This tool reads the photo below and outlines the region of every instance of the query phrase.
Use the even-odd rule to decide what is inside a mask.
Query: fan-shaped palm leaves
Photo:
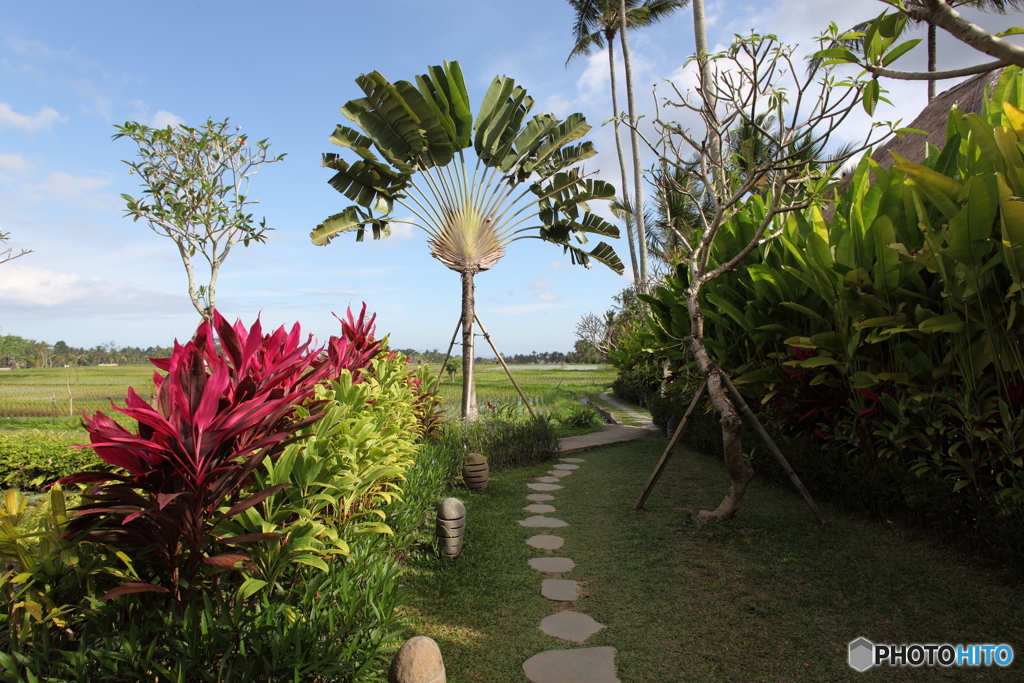
[[[416,78],[416,85],[406,81],[388,82],[378,71],[355,79],[366,97],[348,102],[341,110],[360,130],[339,125],[329,140],[355,154],[359,160],[349,162],[337,154],[325,154],[321,164],[337,172],[328,182],[356,204],[322,222],[311,235],[314,244],[325,245],[341,232],[354,232],[360,242],[368,228],[375,240],[389,235],[391,222],[406,222],[426,231],[432,256],[463,276],[463,417],[472,422],[477,413],[473,377],[474,274],[489,269],[502,258],[509,243],[530,237],[561,245],[574,262],[590,267],[591,258],[621,273],[622,265],[614,250],[603,241],[590,251],[582,249],[587,233],[618,238],[618,229],[591,212],[587,201],[612,198],[615,189],[607,182],[586,178],[576,164],[596,154],[591,142],[578,142],[591,128],[578,112],[562,120],[544,112],[528,119],[534,101],[509,77],[495,77],[474,120],[459,63],[447,62]],[[396,203],[413,216],[407,220],[393,217]]]

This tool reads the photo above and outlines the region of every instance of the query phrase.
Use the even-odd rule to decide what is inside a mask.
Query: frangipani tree
[[[389,236],[392,222],[406,222],[426,231],[431,254],[462,277],[463,390],[461,415],[470,423],[477,416],[473,369],[474,275],[493,267],[504,256],[507,245],[521,239],[541,239],[562,246],[573,262],[589,267],[594,259],[621,274],[623,266],[613,249],[603,241],[590,251],[583,250],[587,234],[618,238],[618,229],[591,211],[587,201],[613,198],[615,189],[608,182],[587,178],[576,164],[597,154],[591,142],[578,142],[591,128],[578,112],[562,120],[546,112],[527,119],[534,102],[510,77],[495,77],[474,120],[459,63],[446,62],[415,78],[415,85],[406,81],[389,82],[377,71],[355,79],[366,97],[348,102],[341,111],[359,130],[339,125],[329,140],[359,157],[352,163],[333,152],[323,155],[322,165],[337,171],[328,183],[356,204],[327,219],[310,234],[314,244],[325,245],[340,233],[355,232],[360,242],[368,229],[375,240]],[[396,205],[412,215],[412,219],[395,219]]]

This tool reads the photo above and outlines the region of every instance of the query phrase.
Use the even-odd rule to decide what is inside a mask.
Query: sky
[[[218,310],[249,325],[259,316],[265,329],[297,322],[322,341],[340,329],[333,315],[365,303],[377,316],[378,335],[390,334],[392,348],[446,349],[460,312],[460,277],[429,256],[423,233],[403,226],[388,240],[359,242],[344,234],[325,247],[312,246],[308,235],[321,221],[351,204],[327,184],[332,172],[320,166],[321,153],[338,150],[326,140],[337,123],[348,123],[338,109],[361,94],[353,79],[376,69],[391,81],[412,79],[430,66],[457,59],[463,67],[474,110],[495,75],[511,76],[537,101],[532,113],[585,114],[599,155],[587,162],[586,170],[618,186],[612,127],[606,52],[564,63],[572,47],[572,9],[565,1],[415,0],[267,2],[185,1],[173,5],[107,0],[96,2],[11,3],[0,16],[0,232],[11,233],[6,246],[33,253],[0,266],[0,334],[85,347],[108,343],[146,348],[189,338],[200,320],[187,295],[185,272],[173,242],[126,216],[122,194],[141,195],[139,181],[123,163],[138,151],[130,140],[111,140],[115,126],[134,120],[154,127],[228,119],[253,139],[269,139],[272,152],[288,154],[282,162],[266,166],[252,179],[253,212],[273,229],[266,242],[232,250],[216,284]],[[575,324],[587,313],[603,313],[630,280],[597,263],[589,270],[572,265],[559,247],[532,239],[514,243],[498,265],[476,277],[477,312],[503,354],[572,350]],[[771,33],[806,50],[831,20],[843,28],[877,15],[885,6],[876,0],[781,0],[746,3],[708,0],[709,43],[723,49],[736,33]],[[639,108],[649,119],[654,112],[653,86],[670,78],[686,82],[684,65],[694,49],[692,15],[687,7],[659,25],[629,35]],[[894,107],[880,106],[876,118],[909,122],[926,103],[925,83],[886,81]],[[940,32],[939,68],[956,68],[990,60]],[[1022,17],[964,13],[989,30],[1024,24]],[[871,121],[861,112],[841,131],[849,140],[862,138]],[[924,66],[923,44],[893,66],[910,70]],[[610,241],[628,268],[628,250],[623,239]]]

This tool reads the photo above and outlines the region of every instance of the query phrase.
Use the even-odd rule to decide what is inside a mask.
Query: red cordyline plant
[[[99,458],[123,471],[86,471],[63,478],[62,483],[95,484],[62,535],[144,548],[152,553],[151,571],[160,583],[124,583],[106,594],[105,599],[136,592],[166,592],[180,605],[205,564],[222,569],[248,568],[249,555],[239,550],[223,552],[214,531],[218,523],[253,506],[285,486],[280,484],[239,499],[254,469],[293,440],[296,431],[320,418],[319,403],[306,403],[310,416],[300,419],[292,409],[310,399],[318,382],[337,377],[344,368],[359,376],[381,347],[374,339],[374,315],[367,321],[365,303],[357,320],[349,310],[342,324],[342,337],[332,337],[324,348],[312,348],[312,335],[302,343],[299,324],[263,335],[259,320],[247,331],[240,321],[232,326],[216,311],[212,323],[203,321],[190,342],[175,346],[170,358],[151,361],[167,375],[154,374],[156,397],[151,406],[129,388],[125,408],[113,408],[138,422],[138,433],[132,433],[101,412],[84,420],[92,444]],[[230,538],[232,546],[276,537],[276,533]],[[223,352],[219,352],[213,337],[215,330]]]

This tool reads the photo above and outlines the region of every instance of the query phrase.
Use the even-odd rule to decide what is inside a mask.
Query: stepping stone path
[[[614,662],[617,651],[613,646],[569,649],[551,649],[530,657],[522,666],[526,677],[534,683],[620,683]],[[548,551],[548,555],[529,559],[532,568],[546,575],[541,582],[541,595],[557,604],[570,605],[582,597],[578,581],[561,578],[562,573],[571,571],[577,566],[571,558],[549,556],[550,552],[562,547],[564,539],[550,532],[529,537],[525,542],[533,548]],[[576,611],[562,609],[542,620],[539,627],[545,634],[561,641],[584,643],[591,635],[606,627],[587,615]],[[562,458],[546,476],[539,477],[526,486],[535,491],[553,492],[564,487],[554,484],[578,468],[587,460],[580,458]],[[524,510],[535,513],[553,513],[557,511],[555,505],[539,504],[555,501],[556,495],[531,493],[525,497],[534,504],[527,505]],[[537,514],[517,522],[524,527],[555,529],[568,526],[568,522]]]

